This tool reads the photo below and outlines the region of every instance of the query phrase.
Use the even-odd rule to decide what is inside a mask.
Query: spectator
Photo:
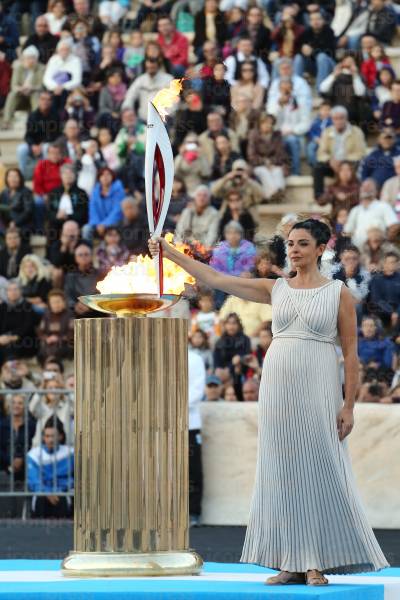
[[[251,349],[250,338],[243,333],[243,327],[239,318],[234,312],[226,316],[224,324],[224,332],[215,345],[214,354],[214,366],[218,376],[218,369],[224,370],[229,369],[233,374],[233,358],[237,356],[241,357],[251,353]]]
[[[381,117],[383,104],[392,99],[391,87],[395,79],[395,74],[391,66],[383,66],[378,73],[378,82],[374,90],[374,94],[372,98],[373,116],[378,121]]]
[[[367,231],[370,225],[374,225],[379,227],[386,232],[390,241],[395,238],[399,228],[397,217],[392,207],[386,203],[377,199],[377,190],[375,181],[371,179],[365,179],[361,185],[360,192],[360,203],[351,210],[348,219],[344,228],[344,233],[350,235],[354,244],[361,249],[367,238]]]
[[[30,250],[28,245],[23,243],[19,232],[16,228],[10,229],[5,232],[5,245],[0,251],[0,275],[9,279],[17,277],[21,261],[24,255],[29,254]]]
[[[38,317],[30,303],[23,299],[21,287],[17,281],[13,280],[8,283],[6,302],[0,304],[0,363],[3,364],[7,359],[14,358],[22,358],[35,356],[37,352],[36,336],[35,329],[39,321]]]
[[[254,266],[256,250],[254,245],[250,242],[244,239],[244,231],[241,225],[236,221],[231,221],[224,227],[224,235],[225,241],[221,242],[213,251],[210,264],[216,270],[228,274],[239,276],[245,272],[250,272]]]
[[[0,470],[4,470],[8,474],[13,477],[14,482],[23,482],[25,479],[25,459],[27,451],[32,447],[32,441],[36,427],[36,421],[26,407],[26,396],[22,394],[9,394],[10,399],[6,404],[6,414],[0,418]]]
[[[271,329],[269,325],[264,325],[260,330],[258,334],[258,342],[254,351],[253,354],[257,361],[259,368],[262,369],[263,363],[267,352],[272,342],[273,338]]]
[[[334,33],[330,26],[326,23],[321,12],[316,11],[311,13],[309,18],[310,24],[301,35],[298,41],[300,48],[300,52],[294,57],[294,70],[297,75],[302,76],[306,72],[316,77],[316,86],[318,90],[321,83],[330,73],[333,69],[335,64],[335,55],[336,45]]]
[[[390,61],[386,55],[383,46],[380,44],[376,44],[372,47],[370,58],[369,58],[361,63],[360,71],[369,90],[374,90],[378,82],[378,74],[381,68],[386,65],[390,65]]]
[[[30,113],[27,123],[25,137],[25,142],[18,146],[17,153],[19,167],[23,175],[27,179],[31,179],[34,167],[39,159],[44,159],[47,152],[47,145],[55,141],[61,135],[61,123],[57,112],[52,107],[52,95],[48,92],[44,91],[40,93],[37,109]]]
[[[34,311],[41,315],[47,307],[47,296],[52,286],[50,280],[48,272],[40,258],[33,254],[26,254],[21,261],[19,270],[18,279],[21,286],[23,298],[30,303]]]
[[[282,80],[279,87],[280,93],[277,103],[270,107],[270,112],[276,119],[276,123],[277,129],[281,131],[285,146],[291,158],[291,173],[295,175],[300,175],[301,138],[309,131],[311,124],[311,113],[306,105],[300,105],[294,94],[292,81],[288,80],[286,81]]]
[[[282,9],[281,22],[277,24],[271,33],[271,39],[276,45],[279,56],[293,59],[295,55],[299,53],[300,49],[300,39],[305,30],[304,26],[296,21],[291,6],[287,6]],[[273,79],[277,73],[273,72]]]
[[[68,17],[63,29],[66,30],[71,31],[73,26],[77,20],[82,19],[88,23],[90,28],[90,35],[94,36],[101,40],[106,28],[101,22],[98,16],[91,10],[90,1],[88,0],[73,0],[73,12],[69,13]]]
[[[392,6],[385,5],[385,0],[371,0],[368,10],[368,19],[367,23],[366,34],[372,36],[377,40],[383,44],[390,44],[396,30],[396,14]]]
[[[193,44],[196,53],[201,60],[202,56],[202,49],[204,44],[208,41],[214,43],[220,48],[222,48],[228,39],[228,33],[224,15],[219,9],[218,4],[218,0],[205,0],[204,7],[195,14],[195,21],[194,25],[195,33]]]
[[[88,197],[90,197],[96,184],[97,180],[98,171],[102,163],[102,159],[98,147],[97,140],[89,139],[91,140],[84,141],[81,146],[83,154],[78,164],[79,174],[78,172],[77,187],[85,191]]]
[[[74,256],[75,248],[80,238],[80,232],[78,224],[75,221],[69,220],[64,222],[61,229],[60,238],[48,245],[47,250],[47,258],[53,266],[52,273],[54,286],[57,287],[63,286],[64,277],[67,272],[75,269],[75,260]]]
[[[1,33],[0,40],[0,53],[5,54],[5,62],[9,65],[17,58],[16,51],[19,44],[19,35],[16,20],[10,15],[6,14],[3,5],[3,1],[0,4],[0,29]]]
[[[77,299],[81,296],[88,295],[97,293],[96,285],[100,277],[99,271],[93,267],[93,250],[87,242],[79,242],[75,248],[75,256],[76,270],[67,273],[65,280],[65,290],[68,306],[74,313],[75,318],[81,318],[96,317],[99,315]]]
[[[91,240],[95,232],[99,237],[103,237],[107,226],[118,224],[121,220],[122,216],[121,207],[121,202],[125,196],[125,192],[121,182],[115,176],[114,172],[109,167],[104,167],[99,171],[98,178],[98,182],[95,187],[90,198],[89,205],[89,223],[83,227],[83,238]]]
[[[50,33],[47,20],[44,15],[39,15],[35,21],[35,32],[27,38],[23,46],[23,50],[31,46],[36,47],[39,52],[39,62],[45,65],[56,50],[56,46],[58,41],[58,37]]]
[[[202,330],[198,328],[191,332],[190,337],[190,341],[189,348],[201,356],[207,373],[211,372],[213,368],[213,355],[210,349],[210,343],[207,334]]]
[[[101,49],[101,55],[99,64],[93,69],[90,81],[86,87],[87,94],[95,105],[98,101],[99,93],[106,82],[107,75],[110,70],[118,69],[123,73],[125,73],[125,69],[124,64],[121,60],[117,58],[115,49],[109,43],[103,43]]]
[[[244,208],[249,209],[261,203],[264,197],[264,190],[260,184],[249,177],[249,170],[248,165],[244,159],[236,159],[232,166],[232,171],[228,173],[223,177],[212,184],[211,189],[212,196],[220,202],[224,199],[230,191],[234,190],[241,194],[243,201]],[[224,210],[225,206],[223,204],[220,210]]]
[[[220,328],[219,315],[215,308],[213,292],[207,289],[200,289],[197,295],[197,302],[200,310],[192,317],[192,332],[199,330],[203,331],[213,346],[220,333]]]
[[[61,186],[56,188],[50,192],[47,205],[48,215],[48,224],[52,234],[58,235],[64,223],[68,220],[72,220],[78,223],[80,227],[87,223],[88,217],[88,198],[86,192],[78,187],[76,183],[76,176],[74,168],[71,164],[66,163],[60,168],[61,182]]]
[[[73,49],[74,55],[80,58],[82,70],[82,82],[84,86],[88,85],[91,79],[92,71],[99,61],[100,49],[100,44],[98,39],[91,35],[89,25],[85,19],[77,19],[71,29],[73,36]]]
[[[28,454],[28,489],[33,492],[48,492],[48,496],[32,496],[32,511],[34,518],[65,518],[70,516],[71,502],[69,496],[58,496],[56,492],[67,492],[73,490],[74,465],[73,448],[61,442],[65,435],[62,424],[51,417],[44,427],[42,445],[31,449]]]
[[[259,386],[258,382],[253,379],[249,379],[243,383],[243,392],[242,390],[243,397],[243,401],[248,402],[248,401],[253,402],[257,402],[259,393]]]
[[[64,291],[60,289],[52,289],[48,295],[48,307],[45,311],[39,327],[38,333],[40,342],[39,360],[43,363],[47,358],[52,357],[58,360],[69,359],[73,358],[74,325],[73,316],[67,305]]]
[[[325,129],[322,134],[317,154],[317,163],[313,170],[314,184],[314,196],[316,199],[324,192],[324,176],[333,176],[337,171],[341,161],[346,160],[356,164],[362,159],[366,152],[366,144],[364,135],[360,128],[349,123],[348,118],[348,111],[343,106],[337,106],[332,109],[331,114],[333,125]]]
[[[97,140],[98,140],[99,150],[105,164],[110,170],[114,171],[118,171],[120,164],[117,147],[113,141],[113,137],[112,132],[108,127],[103,127],[99,130]]]
[[[106,27],[110,27],[117,26],[118,24],[127,12],[130,6],[129,0],[100,0],[99,9],[99,17],[101,21]]]
[[[100,244],[96,251],[96,260],[100,273],[104,275],[114,266],[120,266],[125,264],[129,258],[129,251],[121,242],[121,235],[117,226],[110,226],[106,228],[103,241]]]
[[[215,139],[215,151],[214,160],[211,173],[211,179],[215,180],[223,177],[232,170],[232,166],[235,161],[240,158],[240,154],[233,150],[228,136],[221,133]]]
[[[78,121],[72,118],[65,121],[63,135],[58,138],[56,142],[61,151],[63,158],[69,158],[73,163],[77,163],[81,159],[83,152],[80,139],[82,133]]]
[[[362,364],[367,365],[372,362],[376,364],[376,368],[381,368],[392,369],[394,366],[395,357],[394,353],[395,349],[394,343],[387,337],[382,339],[378,333],[378,329],[374,318],[366,316],[362,319],[361,330],[358,340],[358,346],[357,353]]]
[[[246,96],[242,96],[238,98],[233,111],[230,116],[229,121],[231,127],[235,132],[238,138],[239,142],[240,153],[245,157],[247,153],[248,137],[250,131],[257,119],[260,111],[253,109],[251,100]]]
[[[398,216],[400,212],[399,196],[400,192],[400,155],[395,155],[397,156],[393,156],[393,165],[395,173],[393,176],[386,179],[382,187],[380,195],[380,199],[385,202],[392,206]]]
[[[207,376],[206,380],[205,389],[205,393],[206,401],[211,402],[223,401],[222,392],[223,387],[221,379],[217,376],[212,374]]]
[[[200,95],[194,90],[189,88],[184,94],[183,104],[181,108],[179,108],[176,114],[175,120],[174,143],[177,149],[188,133],[194,132],[199,135],[207,129],[207,112]]]
[[[279,276],[277,272],[279,269],[274,263],[274,256],[270,249],[266,248],[258,252],[256,257],[254,273],[254,277],[258,278],[262,278],[277,279]]]
[[[282,80],[290,80],[293,85],[293,93],[296,99],[299,104],[312,110],[312,92],[310,86],[304,78],[293,73],[293,64],[291,60],[287,58],[283,58],[279,61],[278,68],[278,75],[272,80],[271,85],[268,91],[267,105],[266,109],[267,113],[271,113],[271,107],[274,107],[278,103],[280,95],[280,84]]]
[[[145,58],[145,73],[136,78],[129,88],[122,106],[123,109],[128,108],[134,108],[135,103],[138,103],[138,117],[145,122],[147,121],[147,114],[148,102],[153,99],[157,92],[164,88],[168,87],[173,78],[168,74],[161,71],[161,62],[155,59]]]
[[[21,53],[21,60],[13,63],[12,70],[11,89],[9,93],[4,107],[4,111],[2,129],[9,129],[16,110],[22,107],[29,107],[32,111],[38,107],[39,94],[42,84],[44,69],[43,65],[38,62],[39,52],[34,46],[29,46]]]
[[[257,83],[267,90],[269,83],[269,74],[265,64],[259,57],[255,56],[253,42],[248,36],[243,36],[238,40],[236,52],[227,58],[225,62],[227,68],[226,79],[232,85],[238,81],[239,77],[239,70],[240,66],[244,61],[253,63],[254,66],[257,73],[256,78]]]
[[[393,129],[388,127],[381,131],[378,138],[378,144],[363,160],[360,168],[361,174],[361,181],[371,177],[376,183],[379,190],[387,180],[395,176],[394,161],[394,157],[400,152],[400,148],[396,144],[396,137]]]
[[[339,64],[335,66],[333,72],[321,81],[319,87],[320,93],[330,101],[332,105],[345,107],[348,111],[349,121],[362,125],[365,130],[367,130],[368,123],[372,118],[372,114],[366,96],[367,89],[358,71],[356,63],[352,56],[346,56]]]
[[[231,99],[232,107],[235,109],[238,103],[240,97],[246,96],[251,103],[251,108],[257,110],[261,110],[264,102],[265,94],[265,90],[257,81],[255,66],[252,61],[243,61],[239,66],[238,79],[231,89]]]
[[[143,123],[138,120],[134,110],[130,108],[126,108],[121,111],[121,119],[122,123],[114,142],[117,147],[118,155],[121,165],[131,161],[133,156],[137,164],[136,170],[143,171],[144,167],[145,137],[145,127]]]
[[[262,9],[258,6],[253,6],[248,9],[246,16],[246,31],[252,42],[253,43],[254,53],[258,56],[268,65],[269,61],[269,54],[271,47],[271,32],[264,24],[264,15]]]
[[[23,360],[13,357],[5,361],[1,368],[0,387],[2,390],[6,389],[19,390],[23,389],[28,390],[35,390],[36,388],[32,380],[32,377],[26,364]]]
[[[211,169],[207,160],[200,152],[198,138],[195,133],[188,133],[185,138],[179,150],[179,154],[174,158],[175,176],[182,179],[189,194],[192,195],[197,187],[206,181],[209,177],[211,173]]]
[[[122,244],[128,249],[130,254],[138,255],[147,253],[147,242],[149,235],[147,219],[140,207],[140,203],[136,198],[130,197],[125,197],[121,204],[122,218],[118,225],[121,237]]]
[[[247,152],[247,156],[249,163],[253,168],[254,173],[262,183],[265,198],[272,202],[275,200],[279,202],[283,198],[285,186],[285,175],[287,175],[289,170],[289,160],[280,131],[274,129],[276,122],[276,118],[272,115],[261,113],[254,128],[250,131]]]
[[[71,119],[75,120],[78,124],[81,139],[82,138],[87,139],[90,131],[95,122],[95,114],[93,109],[90,105],[89,99],[85,94],[82,88],[76,88],[70,92],[66,98],[65,108],[61,113],[61,118],[64,122]]]
[[[388,251],[384,256],[382,273],[375,273],[372,277],[370,283],[370,292],[367,301],[368,314],[379,317],[385,327],[389,328],[397,325],[399,321],[400,303],[400,285],[399,256],[397,252]]]
[[[178,78],[183,76],[188,65],[188,57],[189,45],[188,40],[185,35],[177,31],[171,17],[167,15],[159,17],[157,25],[158,33],[157,41],[161,48],[164,56],[168,60],[169,70],[173,76]]]
[[[362,267],[360,259],[360,251],[355,245],[349,244],[344,247],[340,253],[340,263],[334,266],[332,270],[332,278],[342,280],[349,289],[356,305],[357,321],[360,324],[364,309],[363,303],[366,299],[369,292],[368,285],[370,281],[370,273]]]
[[[240,224],[243,229],[243,236],[245,240],[253,241],[256,225],[256,224],[250,212],[243,207],[243,201],[240,194],[236,190],[232,190],[227,194],[226,201],[226,207],[222,214],[219,225],[219,234],[222,240],[224,240],[224,230],[227,224],[234,221]]]
[[[232,296],[228,296],[221,308],[219,315],[222,320],[224,320],[232,313],[236,314],[242,323],[244,333],[251,338],[257,337],[264,326],[265,328],[265,323],[272,320],[272,308],[270,304],[262,304],[246,300]]]
[[[120,110],[124,99],[126,95],[127,87],[123,80],[121,71],[116,69],[117,70],[110,70],[107,75],[107,85],[101,89],[99,99],[99,110],[98,125],[101,127],[108,127],[114,132],[118,131],[118,126],[120,123]]]
[[[175,234],[178,240],[189,242],[197,241],[207,247],[211,247],[215,244],[218,234],[219,217],[216,209],[210,205],[210,192],[206,186],[199,186],[195,191],[193,201],[193,206],[185,208],[182,213],[177,225]]]
[[[371,273],[380,272],[383,270],[383,260],[386,253],[391,252],[399,253],[394,245],[387,241],[384,232],[378,227],[372,226],[367,229],[367,239],[362,248],[361,255],[361,259],[364,267]]]
[[[380,122],[381,126],[386,126],[392,128],[396,131],[396,135],[400,133],[400,81],[396,80],[391,84],[391,100],[389,100],[383,104],[382,111],[380,118]]]
[[[143,35],[140,30],[133,30],[130,35],[129,43],[125,50],[123,61],[128,79],[133,80],[143,72],[143,64],[145,56],[145,49]]]
[[[52,35],[59,36],[61,32],[63,26],[67,18],[66,15],[66,8],[63,0],[50,0],[48,7],[48,12],[44,16],[48,24],[49,30]]]
[[[45,88],[54,94],[55,105],[60,109],[64,107],[69,92],[81,86],[82,82],[82,67],[80,59],[72,53],[73,48],[72,43],[69,39],[64,38],[59,41],[56,48],[56,52],[47,63],[43,81]]]
[[[199,141],[202,152],[210,165],[213,164],[215,156],[215,141],[218,135],[223,134],[227,135],[231,143],[233,151],[238,152],[239,148],[238,138],[234,131],[228,128],[225,128],[222,116],[216,112],[210,112],[207,116],[207,128],[199,137]]]
[[[41,386],[43,390],[48,390],[45,395],[34,393],[28,407],[37,420],[37,424],[35,436],[33,442],[33,446],[40,446],[41,439],[43,430],[47,422],[51,419],[56,419],[60,421],[63,427],[65,439],[69,445],[73,445],[74,440],[73,423],[74,412],[73,397],[68,394],[59,393],[58,390],[62,390],[65,388],[63,375],[46,369],[43,372],[43,381]]]
[[[158,0],[157,2],[154,0],[141,0],[139,3],[139,9],[137,13],[135,24],[135,28],[140,28],[142,24],[146,21],[150,21],[151,24],[156,21],[157,17],[164,14],[169,14],[173,4],[171,0]]]
[[[178,221],[182,212],[187,206],[190,200],[189,196],[187,194],[186,188],[183,180],[175,174],[172,190],[171,201],[168,212],[166,222],[166,228],[168,229],[175,230]]]
[[[238,399],[236,393],[235,388],[232,384],[227,386],[226,385],[223,393],[223,400],[227,402],[234,402],[238,401]]]
[[[332,207],[332,217],[335,219],[339,211],[344,208],[349,212],[355,206],[359,205],[359,198],[360,184],[355,174],[353,164],[349,161],[343,160],[338,167],[335,179],[333,183],[327,187],[326,191],[316,200],[319,205],[323,206],[330,203]]]
[[[204,77],[202,85],[202,93],[203,101],[207,111],[215,111],[220,113],[227,120],[231,111],[231,88],[229,83],[226,79],[226,67],[224,63],[217,61],[212,70],[212,74],[210,76]],[[206,128],[204,126],[203,132]]]
[[[61,177],[61,167],[65,164],[70,162],[70,158],[62,158],[60,147],[54,143],[48,147],[47,158],[39,161],[35,168],[33,178],[34,204],[34,218],[36,231],[41,231],[43,228],[47,203],[50,192],[61,186],[62,182]]]
[[[313,121],[310,129],[308,133],[308,142],[306,151],[308,163],[311,167],[315,167],[317,160],[317,153],[322,133],[328,127],[332,125],[332,120],[330,115],[331,105],[329,101],[323,101],[320,105],[318,111],[318,116]]]
[[[21,236],[24,241],[29,242],[31,232],[33,231],[33,199],[32,192],[26,187],[22,173],[19,169],[11,168],[6,171],[5,181],[6,187],[0,194],[0,216],[2,229],[17,227],[19,229]]]

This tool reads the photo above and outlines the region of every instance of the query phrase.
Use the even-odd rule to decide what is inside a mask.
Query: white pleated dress
[[[340,574],[376,571],[389,566],[368,522],[356,486],[349,457],[347,438],[339,442],[336,417],[343,405],[338,360],[334,345],[337,334],[337,322],[342,282],[334,279],[317,288],[301,289],[291,288],[284,278],[278,278],[272,288],[272,326],[273,340],[266,354],[260,386],[259,412],[258,453],[255,484],[241,562],[254,563],[275,569],[293,572],[305,572],[311,568],[329,574]]]

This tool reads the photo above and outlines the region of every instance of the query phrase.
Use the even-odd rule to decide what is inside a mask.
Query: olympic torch
[[[179,101],[179,95],[182,89],[182,80],[172,80],[169,87],[158,92],[153,100],[148,103],[148,111],[145,162],[145,182],[146,204],[150,235],[157,237],[161,235],[170,203],[174,174],[174,168],[172,148],[164,120],[167,114],[167,109]],[[159,255],[154,259],[157,276],[158,296],[163,295],[163,258],[161,248]]]

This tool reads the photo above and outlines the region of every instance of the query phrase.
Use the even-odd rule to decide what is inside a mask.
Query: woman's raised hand
[[[170,245],[168,243],[164,238],[160,237],[151,237],[148,241],[148,247],[151,255],[154,259],[158,255],[160,250],[160,245],[163,252],[164,257],[167,257],[170,249]]]

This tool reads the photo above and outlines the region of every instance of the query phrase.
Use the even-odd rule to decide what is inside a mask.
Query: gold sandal
[[[286,571],[281,571],[279,574],[268,578],[265,583],[267,585],[272,585],[301,584],[306,584],[306,578],[304,573],[294,573]]]
[[[307,571],[305,575],[307,585],[319,586],[320,585],[325,585],[329,583],[328,579],[321,573],[317,570],[316,569],[312,569]]]

